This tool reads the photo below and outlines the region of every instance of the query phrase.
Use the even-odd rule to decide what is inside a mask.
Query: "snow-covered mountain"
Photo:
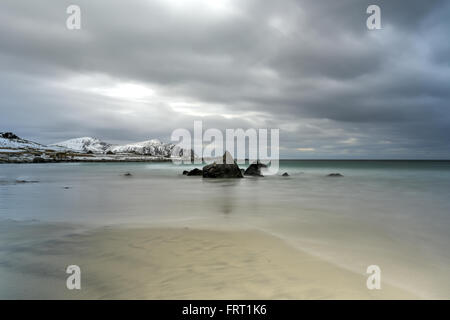
[[[23,139],[11,132],[0,132],[0,148],[3,149],[17,149],[22,150],[35,149],[44,150],[42,149],[47,149],[47,146],[31,141]]]
[[[129,144],[123,145],[113,146],[108,150],[114,153],[132,153],[149,155],[154,156],[170,156],[172,150],[174,146],[170,144],[165,144],[160,141],[156,139],[145,141]]]
[[[181,158],[190,159],[193,150],[183,149],[171,143],[164,143],[156,139],[122,145],[113,145],[95,138],[89,137],[76,138],[48,145],[41,144],[31,141],[23,139],[10,132],[0,132],[0,162],[17,161],[27,162],[34,161],[36,157],[40,157],[45,160],[51,160],[60,161],[66,159],[80,159],[87,156],[86,153],[93,153],[86,159],[93,160],[93,157],[98,160],[114,160],[137,159],[137,157],[143,157],[148,160],[150,157],[161,158]]]
[[[146,141],[123,145],[112,146],[106,150],[115,153],[133,153],[143,155],[155,156],[170,157],[181,157],[186,156],[190,157],[191,151],[189,150],[183,149],[171,143],[163,143],[159,139],[154,139]]]
[[[62,147],[73,151],[80,152],[105,153],[107,149],[111,147],[111,145],[98,139],[90,137],[83,137],[77,138],[67,140],[52,144],[50,146]]]
[[[87,137],[77,138],[64,141],[53,144],[51,146],[63,147],[69,150],[80,152],[104,153],[123,154],[134,154],[161,157],[165,157],[176,156],[174,157],[190,156],[190,150],[184,150],[171,143],[164,143],[157,139],[154,139],[140,142],[122,145],[114,145],[107,143],[95,138]]]

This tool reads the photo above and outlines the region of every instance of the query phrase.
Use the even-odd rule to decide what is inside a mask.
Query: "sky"
[[[392,0],[282,0],[278,1],[234,0],[69,0],[1,0],[0,8],[0,131],[12,131],[21,137],[43,143],[51,143],[75,137],[92,136],[111,143],[126,143],[156,138],[169,143],[172,131],[179,128],[192,129],[194,120],[202,120],[204,129],[273,128],[280,130],[280,154],[282,158],[403,159],[450,159],[450,1]],[[81,30],[69,30],[66,26],[67,6],[77,4],[81,10]],[[381,30],[368,30],[366,8],[374,3],[381,8]]]

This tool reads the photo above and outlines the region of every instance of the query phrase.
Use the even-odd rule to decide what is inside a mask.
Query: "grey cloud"
[[[81,135],[91,135],[119,142],[131,141],[155,137],[167,140],[172,130],[181,127],[191,128],[197,116],[173,110],[169,100],[184,100],[206,115],[202,118],[207,126],[221,128],[273,127],[282,129],[281,140],[284,157],[302,157],[306,154],[295,150],[305,146],[316,150],[311,156],[332,157],[345,149],[348,157],[424,157],[450,157],[449,67],[450,52],[448,42],[450,6],[446,1],[311,1],[230,1],[234,7],[230,13],[209,12],[199,1],[184,1],[183,8],[171,6],[169,1],[77,1],[82,9],[82,30],[71,32],[65,28],[65,9],[72,1],[41,0],[37,5],[21,0],[3,0],[0,5],[0,68],[0,105],[1,111],[0,128],[18,132],[26,137],[49,142]],[[136,82],[154,89],[168,101],[135,102],[106,97],[87,90],[74,90],[53,85],[81,76],[94,78],[103,75],[118,82]],[[369,31],[365,27],[366,9],[369,4],[379,4],[382,10],[383,31]],[[226,118],[221,113],[232,114],[234,118]],[[220,106],[220,112],[210,106]],[[341,141],[356,141],[350,145]]]

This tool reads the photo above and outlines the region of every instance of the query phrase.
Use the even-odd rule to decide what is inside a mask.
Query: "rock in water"
[[[17,180],[14,182],[18,183],[22,183],[20,184],[25,183],[37,183],[40,181],[34,180],[30,180],[16,179]]]
[[[133,175],[129,172],[127,172],[123,174],[123,176],[130,177]]]
[[[290,175],[286,172],[282,174],[283,177],[287,177]]]
[[[261,168],[265,168],[268,166],[264,164],[262,164],[258,159],[256,162],[251,164],[244,173],[244,175],[254,176],[258,176],[263,177],[263,176],[261,173]]]
[[[219,164],[215,162],[212,164],[206,165],[203,169],[203,178],[243,178],[243,175],[239,167],[236,162],[228,151],[224,153],[222,159],[222,163]]]
[[[187,173],[187,176],[201,176],[203,175],[203,171],[197,168],[196,168],[192,170]]]
[[[189,172],[190,171],[184,170],[182,173],[183,175],[187,175]]]
[[[328,177],[343,177],[343,175],[339,173],[331,173],[326,176]]]

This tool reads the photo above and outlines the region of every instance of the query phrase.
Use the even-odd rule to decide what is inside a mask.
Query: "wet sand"
[[[81,232],[75,226],[9,224],[7,233],[0,235],[2,243],[0,254],[0,298],[5,299],[411,299],[418,298],[409,293],[383,283],[381,290],[367,290],[366,285],[367,275],[348,271],[291,247],[282,240],[258,231],[220,231],[182,228],[122,227],[107,227]],[[66,290],[66,279],[69,275],[65,272],[67,265],[78,265],[81,269],[81,290]]]

